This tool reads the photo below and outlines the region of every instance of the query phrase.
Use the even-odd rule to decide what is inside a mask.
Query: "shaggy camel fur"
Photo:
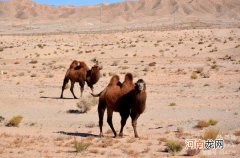
[[[99,103],[98,107],[99,121],[100,132],[100,136],[103,136],[102,128],[103,124],[103,118],[106,107],[107,109],[107,121],[112,130],[114,134],[114,138],[117,135],[112,123],[112,118],[113,112],[119,112],[121,116],[122,119],[121,124],[121,131],[119,135],[122,136],[122,134],[123,128],[130,113],[130,107],[122,104],[124,100],[120,99],[134,89],[134,87],[133,78],[131,73],[127,73],[125,76],[125,81],[121,84],[119,80],[119,76],[115,75],[112,77],[110,82],[106,88],[100,93],[97,95],[92,95],[95,97],[99,97]]]
[[[74,93],[74,90],[73,92],[75,82],[79,82],[81,94],[81,97],[84,89],[85,82],[86,80],[87,84],[91,89],[93,92],[93,85],[97,83],[100,78],[100,70],[103,68],[96,65],[94,65],[90,70],[88,67],[85,62],[78,61],[74,60],[67,71],[63,82],[61,96],[59,97],[63,98],[63,93],[66,85],[69,81],[69,80],[71,81],[71,85],[70,90],[75,99],[77,99],[77,98]]]
[[[125,97],[127,98],[123,99],[123,103],[121,103],[121,105],[128,104],[130,107],[130,115],[132,120],[132,124],[134,131],[135,137],[139,137],[137,131],[136,126],[137,128],[137,120],[139,117],[144,111],[146,107],[146,101],[147,97],[146,88],[146,84],[143,79],[139,79],[135,84],[135,86],[134,90],[130,91]],[[124,132],[122,131],[127,119],[126,117],[126,120],[122,120],[125,121],[122,125],[120,133]]]

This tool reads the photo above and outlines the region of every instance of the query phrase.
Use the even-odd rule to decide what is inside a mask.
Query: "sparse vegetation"
[[[155,66],[156,64],[156,62],[153,62],[149,63],[149,66]]]
[[[97,99],[91,96],[86,96],[88,97],[82,97],[78,103],[77,102],[77,107],[78,107],[81,113],[85,113],[89,111],[90,109],[91,111],[91,107],[97,105],[98,101]]]
[[[186,153],[188,153],[185,155],[190,156],[194,156],[199,154],[200,152],[200,150],[198,149],[187,149]]]
[[[176,106],[176,103],[170,103],[169,106]]]
[[[12,117],[6,125],[6,126],[11,127],[18,127],[21,122],[23,118],[23,117],[19,115],[20,116],[16,116]]]
[[[194,72],[196,71],[192,72],[191,79],[197,79],[198,77],[196,72]]]
[[[74,148],[77,153],[83,152],[87,150],[87,149],[91,144],[90,143],[86,143],[82,141],[78,142],[75,138],[74,143]]]
[[[31,74],[30,78],[31,77],[34,78],[32,77],[37,77],[37,74]]]
[[[212,128],[207,130],[206,130],[202,138],[205,140],[212,139],[210,140],[215,140],[217,137],[219,133],[219,130]]]
[[[178,142],[174,141],[170,141],[166,143],[166,149],[165,150],[173,155],[174,155],[178,152],[180,152],[183,148],[182,144]]]
[[[204,120],[197,122],[199,123],[195,126],[198,128],[202,129],[209,126],[215,126],[218,122],[218,121],[211,119],[207,121],[204,121]]]
[[[39,62],[37,60],[33,60],[28,63],[32,64],[37,64]]]

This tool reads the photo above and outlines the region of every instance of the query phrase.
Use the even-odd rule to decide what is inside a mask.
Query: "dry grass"
[[[75,138],[74,143],[74,148],[77,153],[83,152],[87,150],[87,148],[92,144],[90,143],[86,143],[82,141],[78,142]]]
[[[37,74],[33,74],[29,77],[37,77]]]
[[[6,125],[6,126],[11,127],[18,127],[21,122],[23,118],[23,117],[19,115],[20,116],[15,116],[9,120],[9,121]]]
[[[89,95],[85,97],[82,97],[78,103],[77,102],[77,107],[78,107],[81,113],[85,113],[89,111],[90,109],[91,111],[91,107],[97,105],[98,101],[97,99]]]
[[[196,72],[192,72],[191,79],[197,79],[198,77]]]
[[[96,145],[97,147],[106,148],[111,146],[117,143],[115,142],[114,142],[112,138],[105,138],[107,139],[103,139],[100,143]]]
[[[209,121],[208,119],[208,124],[212,126],[216,125],[218,122],[217,120],[210,119]]]
[[[211,129],[206,130],[202,137],[204,140],[209,140],[207,139],[215,140],[217,137],[219,133],[219,130],[213,128]]]
[[[200,152],[200,150],[198,149],[189,149],[187,150],[186,151],[186,155],[189,156],[194,156],[199,154]]]
[[[176,106],[176,103],[171,103],[167,106]]]
[[[213,126],[217,124],[218,122],[218,121],[211,119],[207,121],[204,121],[204,120],[197,122],[199,123],[195,126],[198,128],[202,129],[209,126]]]
[[[37,60],[33,60],[28,63],[32,64],[37,64],[39,62]]]
[[[172,154],[173,155],[174,155],[178,152],[180,152],[183,148],[182,144],[178,142],[174,141],[168,141],[166,144],[166,149],[164,150]]]

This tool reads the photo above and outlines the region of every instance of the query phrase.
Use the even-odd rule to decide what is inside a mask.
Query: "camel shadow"
[[[84,133],[74,132],[70,132],[58,131],[60,132],[55,132],[57,133],[70,136],[86,137],[99,137],[99,135],[92,134],[88,133]]]
[[[42,96],[39,98],[44,99],[66,99],[71,100],[75,98],[66,98],[54,97],[50,97]]]

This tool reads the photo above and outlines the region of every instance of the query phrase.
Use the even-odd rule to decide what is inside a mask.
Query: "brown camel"
[[[135,136],[136,138],[139,137],[137,131],[136,126],[137,128],[137,120],[139,117],[144,111],[146,107],[146,101],[147,97],[146,88],[146,84],[143,79],[139,79],[135,84],[135,86],[134,90],[130,91],[125,97],[127,97],[121,101],[124,101],[121,103],[122,107],[125,103],[126,104],[130,105],[130,115],[132,120],[132,124],[134,131]],[[125,124],[122,124],[121,130],[120,133],[124,132],[122,131]],[[124,120],[125,122],[126,124],[126,120]]]
[[[112,118],[113,112],[119,112],[121,116],[121,129],[119,135],[123,137],[123,127],[125,126],[127,118],[129,117],[130,113],[130,109],[133,104],[133,100],[132,102],[127,102],[129,101],[125,99],[131,99],[131,97],[129,97],[130,92],[132,92],[136,86],[134,86],[133,82],[133,78],[131,73],[127,73],[125,76],[125,80],[124,80],[123,84],[120,84],[119,78],[117,75],[113,76],[109,84],[102,92],[97,95],[92,96],[99,97],[99,101],[98,110],[99,118],[100,136],[103,136],[102,130],[103,122],[103,118],[106,107],[107,109],[107,121],[112,130],[114,134],[114,137],[118,136],[117,135],[112,123]],[[135,118],[134,113],[133,114],[133,118]]]
[[[87,84],[91,89],[93,92],[93,85],[97,83],[100,78],[100,70],[103,68],[96,65],[94,65],[90,70],[88,67],[85,62],[78,61],[74,60],[71,64],[69,68],[66,73],[63,83],[61,95],[60,97],[63,98],[63,93],[66,85],[69,81],[69,80],[71,81],[71,85],[70,90],[75,99],[77,99],[77,98],[74,93],[74,90],[73,92],[75,82],[79,82],[81,94],[81,97],[84,89],[85,82],[86,80]]]

